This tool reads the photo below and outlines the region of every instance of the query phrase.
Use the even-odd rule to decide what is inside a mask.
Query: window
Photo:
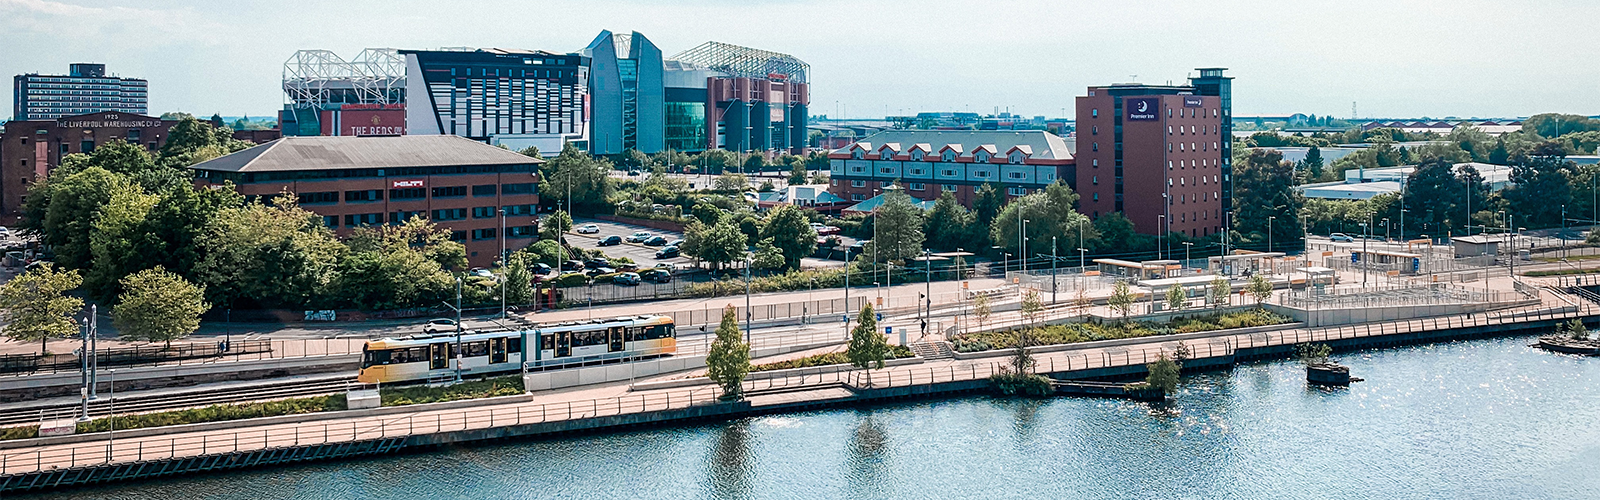
[[[93,152],[95,145],[94,141],[90,140],[91,141],[80,141],[80,152],[84,154],[90,154]]]
[[[1096,108],[1092,108],[1091,111],[1091,117],[1093,118],[1097,118],[1098,116],[1098,109]]]
[[[396,211],[391,214],[392,216],[390,220],[391,224],[401,224],[415,217],[427,218],[426,211]]]
[[[1092,196],[1092,201],[1099,201],[1099,193],[1093,193]]]
[[[890,181],[883,181],[879,182],[879,187],[882,188],[886,188],[890,187],[893,183]]]
[[[942,155],[942,162],[954,162],[956,154],[952,151],[945,151]]]
[[[942,175],[947,176],[953,176],[957,175],[957,174],[956,170],[952,169],[946,169],[942,171]]]
[[[472,214],[473,218],[491,218],[497,216],[497,211],[496,207],[490,206],[488,207],[474,207],[472,210]]]
[[[911,161],[923,161],[925,155],[919,150],[917,151],[913,151],[910,156]]]
[[[863,151],[859,150],[852,151],[852,158],[859,160],[864,158]]]
[[[537,185],[533,183],[517,183],[513,184],[504,184],[500,186],[502,195],[520,195],[537,194]]]
[[[885,150],[880,153],[880,160],[892,160],[893,156],[893,152],[889,150]]]
[[[1173,116],[1173,110],[1170,108],[1168,108],[1167,111],[1167,115],[1169,118]]]
[[[141,140],[141,130],[137,129],[131,129],[127,131],[126,138],[127,142],[132,143],[136,143]]]
[[[915,168],[911,170],[912,175],[923,175],[924,170],[920,168]]]
[[[1098,159],[1093,159],[1091,160],[1092,164],[1092,167],[1098,168]]]
[[[495,196],[498,191],[498,186],[491,184],[489,185],[476,185],[472,187],[472,196]]]
[[[467,218],[467,210],[463,208],[458,208],[456,209],[440,209],[432,211],[432,220],[439,221],[462,220]]]
[[[1092,126],[1091,133],[1093,135],[1098,135],[1098,126],[1096,125]]]
[[[466,241],[466,231],[451,231],[451,240],[457,242]]]
[[[1092,184],[1094,185],[1098,185],[1098,176],[1096,175],[1094,176],[1092,176]]]
[[[894,172],[894,168],[892,167],[884,167],[880,168],[880,173],[885,174],[893,174]]]
[[[392,200],[417,199],[421,199],[426,197],[427,192],[425,188],[406,188],[402,189],[393,189],[389,190],[389,198]]]
[[[944,192],[955,192],[957,189],[955,185],[947,184],[940,186]]]
[[[536,209],[535,205],[508,205],[503,207],[502,207],[506,212],[506,216],[518,216],[531,215],[535,213]]]
[[[371,213],[373,214],[345,215],[345,226],[360,226],[381,224],[383,221],[383,214],[379,213]]]
[[[1026,174],[1022,172],[1009,172],[1007,176],[1011,179],[1022,179],[1026,178]]]
[[[990,176],[990,172],[986,170],[979,170],[972,173],[973,177],[982,178],[987,178]]]
[[[325,227],[334,228],[338,227],[338,216],[323,216],[323,222]]]
[[[926,188],[923,183],[909,183],[909,189],[915,191],[922,191]]]
[[[524,226],[507,227],[507,238],[529,238],[537,235],[537,226],[528,225]]]
[[[1167,131],[1168,135],[1172,135],[1173,131],[1173,127],[1171,126],[1167,126],[1168,130]]]
[[[497,228],[487,228],[485,229],[476,229],[472,230],[472,240],[491,240],[496,238],[497,232]]]
[[[308,204],[335,203],[339,202],[339,192],[324,192],[302,193],[298,194],[298,203],[303,205]]]
[[[1092,151],[1098,151],[1098,144],[1097,142],[1093,142],[1092,145]]]
[[[857,193],[853,193],[852,195],[851,193],[851,200],[854,201],[863,201],[865,200],[865,196],[861,194]]]
[[[850,180],[850,187],[860,188],[865,187],[865,181],[859,180]]]
[[[1008,161],[1012,164],[1023,164],[1023,155],[1019,152],[1012,152],[1009,156]]]
[[[982,163],[987,163],[990,161],[990,157],[987,153],[983,152],[979,152],[974,154],[975,162]]]
[[[833,186],[838,186],[839,184],[839,180],[837,179],[831,179],[830,181],[830,185]]]
[[[433,187],[431,196],[435,198],[446,197],[459,197],[466,196],[467,190],[467,186],[448,186],[444,187]]]
[[[355,191],[346,191],[344,195],[346,203],[359,202],[382,201],[384,192],[381,190],[359,190]]]

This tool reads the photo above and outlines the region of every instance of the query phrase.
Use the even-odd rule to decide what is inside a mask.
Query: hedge
[[[750,370],[752,372],[834,365],[850,363],[846,352],[831,352],[794,359],[752,366]],[[907,358],[914,356],[909,348],[897,345],[890,345],[890,353],[885,360]]]
[[[443,387],[432,387],[421,385],[382,388],[380,393],[382,406],[395,406],[441,402],[523,394],[524,387],[521,375],[508,376],[465,382]]]

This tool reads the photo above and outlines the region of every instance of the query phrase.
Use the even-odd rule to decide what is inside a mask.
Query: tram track
[[[144,413],[193,408],[221,404],[267,401],[298,397],[325,395],[343,392],[356,383],[355,376],[342,376],[277,381],[270,383],[232,385],[224,387],[194,387],[187,390],[152,394],[135,394],[115,396],[115,409],[117,414]],[[68,402],[57,400],[53,402],[0,409],[0,427],[36,424],[45,419],[76,418],[82,410],[81,400]],[[101,393],[101,398],[89,402],[88,409],[90,418],[110,416],[113,402],[106,393]]]

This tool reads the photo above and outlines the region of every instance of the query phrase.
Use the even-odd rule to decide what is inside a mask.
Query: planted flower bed
[[[1147,322],[1126,322],[1107,324],[1077,323],[1061,325],[1051,325],[1034,328],[1029,334],[1033,345],[1052,345],[1094,341],[1154,336],[1284,324],[1292,322],[1291,318],[1258,309],[1254,310],[1185,317],[1165,323]],[[951,340],[956,351],[964,353],[1011,348],[1017,346],[1018,330],[963,333]]]
[[[841,364],[846,364],[850,362],[845,352],[835,352],[815,355],[789,360],[751,366],[750,372],[754,372],[822,366]],[[912,352],[907,346],[889,345],[890,353],[884,360],[907,358],[914,356]]]

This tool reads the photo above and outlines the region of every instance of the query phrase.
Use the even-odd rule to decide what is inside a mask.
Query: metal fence
[[[1345,309],[1379,307],[1478,304],[1507,304],[1538,297],[1538,290],[1530,287],[1519,288],[1515,291],[1481,290],[1439,283],[1415,285],[1392,285],[1326,290],[1309,289],[1304,291],[1277,294],[1277,303],[1286,307],[1309,310],[1328,309]]]

